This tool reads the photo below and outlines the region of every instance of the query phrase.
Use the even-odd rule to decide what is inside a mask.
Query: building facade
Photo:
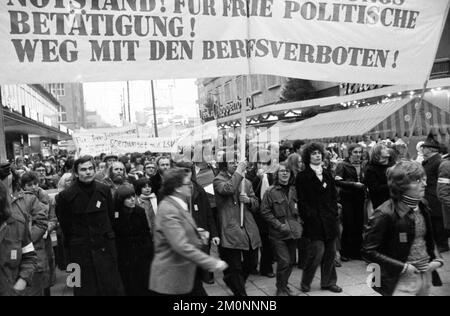
[[[52,154],[50,148],[55,148],[59,140],[70,139],[71,130],[60,124],[59,117],[59,113],[66,111],[54,96],[49,89],[42,85],[35,84],[31,85],[23,84],[21,85],[4,85],[0,87],[1,91],[1,101],[4,120],[5,144],[1,144],[6,147],[6,155],[8,159],[13,159],[18,156],[28,155],[34,153],[39,153],[44,156]]]
[[[84,100],[83,85],[82,83],[55,83],[44,85],[47,90],[51,92],[62,106],[64,107],[65,111],[62,111],[59,116],[60,122],[72,130],[78,129],[82,127],[86,127],[86,120]]]

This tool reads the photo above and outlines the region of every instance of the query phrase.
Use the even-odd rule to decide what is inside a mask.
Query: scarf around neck
[[[420,198],[416,198],[406,195],[402,195],[401,199],[401,203],[402,202],[412,209],[414,210],[417,209],[418,206],[421,200]]]
[[[322,165],[316,165],[318,166],[311,164],[310,165],[311,169],[315,172],[317,177],[318,177],[320,181],[323,181],[323,169]]]

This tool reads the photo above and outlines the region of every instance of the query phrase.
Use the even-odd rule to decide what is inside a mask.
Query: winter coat
[[[33,274],[37,267],[37,255],[34,249],[27,219],[22,213],[12,210],[12,214],[5,222],[0,225],[0,296],[16,296],[22,294],[15,291],[13,287],[19,278],[24,279],[29,287],[31,285]]]
[[[371,218],[364,234],[363,251],[364,258],[369,261],[380,265],[381,277],[381,287],[376,287],[375,290],[383,295],[390,296],[394,293],[397,284],[406,262],[410,253],[411,247],[415,238],[415,221],[407,215],[401,216],[398,212],[393,200],[388,200],[375,211],[373,217]],[[435,245],[433,237],[431,219],[429,209],[424,203],[420,203],[419,208],[425,220],[426,228],[426,235],[425,237],[427,252],[430,257],[430,262],[440,256],[435,251]],[[438,274],[434,271],[433,276],[433,285],[442,285]],[[406,241],[398,237],[405,233]]]
[[[338,216],[337,193],[334,179],[327,170],[323,169],[323,181],[320,181],[315,172],[308,166],[297,175],[296,183],[297,195],[300,206],[300,215],[304,223],[304,236],[312,240],[332,240],[338,237]]]
[[[218,232],[217,225],[214,219],[212,211],[209,203],[209,199],[207,194],[202,186],[193,181],[193,191],[191,199],[191,214],[197,226],[204,229],[210,233],[210,238],[219,237]]]
[[[268,224],[262,217],[262,216],[261,212],[257,212],[254,217],[261,235],[266,235],[269,233],[269,229]],[[258,177],[255,173],[253,179],[248,179],[252,182],[252,186],[256,196],[257,197],[260,204],[262,203],[261,192],[262,182],[262,178]],[[271,173],[267,173],[267,177],[269,185],[273,185],[273,174]]]
[[[436,154],[428,159],[423,161],[422,164],[425,170],[427,178],[427,184],[425,190],[425,198],[431,211],[431,216],[434,217],[442,218],[443,215],[441,202],[439,200],[437,194],[437,189],[439,169],[440,165],[442,161],[440,154]]]
[[[115,217],[113,221],[113,228],[115,233],[116,249],[117,247],[119,269],[122,279],[126,295],[131,296],[143,296],[148,295],[148,284],[151,261],[153,257],[153,242],[145,211],[142,207],[136,206],[134,210],[130,213],[126,213],[120,210],[115,212]]]
[[[360,188],[356,186],[356,182],[362,182],[362,170],[360,176],[358,176],[356,168],[349,161],[344,161],[337,166],[336,171],[336,178],[340,178],[336,182],[336,187],[340,187],[340,193],[341,201],[347,199],[353,200],[356,196],[360,200],[364,200],[365,194],[365,188]]]
[[[442,206],[444,222],[444,225],[447,230],[450,230],[450,159],[446,159],[442,161],[442,162],[439,168],[438,175],[437,194]]]
[[[27,220],[30,227],[31,237],[38,258],[36,272],[44,272],[49,273],[50,270],[48,257],[45,244],[44,236],[47,231],[49,218],[48,215],[48,207],[45,207],[32,192],[23,191],[15,194],[11,202],[11,211],[20,213],[19,212],[27,216]]]
[[[91,197],[83,190],[77,180],[67,189],[58,194],[56,201],[56,213],[63,233],[68,262],[78,264],[81,269],[81,288],[74,288],[75,296],[110,296],[123,294],[123,288],[118,268],[115,238],[111,223],[114,213],[110,188],[103,184],[93,181],[94,190]]]
[[[374,210],[386,201],[390,199],[390,194],[387,182],[387,177],[386,172],[389,167],[388,165],[372,164],[368,164],[365,170],[364,183],[368,189],[369,196],[372,203]]]
[[[204,188],[210,185],[212,185],[215,175],[213,170],[209,165],[202,168],[198,171],[198,172],[195,177],[196,179],[196,183],[197,183],[202,187]],[[216,203],[214,195],[207,193],[206,193],[208,197],[209,203],[211,208],[216,208]]]
[[[156,213],[153,206],[151,199],[153,199],[153,197],[149,199],[143,199],[140,197],[136,199],[136,204],[145,210],[147,221],[151,232],[153,235],[154,230]],[[154,194],[154,198],[156,201],[156,197]]]
[[[160,191],[162,187],[162,177],[160,173],[158,172],[152,177],[151,178],[151,182],[152,192],[156,194],[158,203],[162,200],[163,197],[162,196],[160,192]]]
[[[170,295],[185,294],[191,292],[194,286],[195,275],[198,267],[208,270],[212,270],[218,265],[218,260],[205,254],[201,249],[203,245],[195,223],[191,215],[178,204],[178,202],[171,197],[167,196],[160,202],[156,219],[154,239],[155,253],[151,267],[150,280],[150,290],[163,294],[172,294]]]
[[[303,229],[298,209],[298,202],[296,190],[294,186],[290,186],[288,196],[285,195],[280,185],[272,186],[265,192],[260,210],[261,217],[266,221],[269,227],[269,237],[277,240],[300,239],[302,235]],[[287,225],[288,230],[282,230],[282,224]]]
[[[261,246],[261,241],[259,231],[254,218],[254,214],[258,211],[259,205],[258,200],[253,191],[251,182],[245,179],[245,192],[250,199],[250,203],[244,206],[244,224],[241,228],[241,214],[239,197],[241,188],[241,183],[244,179],[239,173],[235,172],[232,176],[225,172],[220,172],[215,178],[213,183],[217,206],[221,246],[225,248],[245,250],[255,249]]]

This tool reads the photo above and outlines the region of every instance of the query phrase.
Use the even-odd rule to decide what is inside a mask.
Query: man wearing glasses
[[[147,179],[151,179],[156,173],[156,167],[155,163],[151,162],[147,162],[144,168],[145,176]]]

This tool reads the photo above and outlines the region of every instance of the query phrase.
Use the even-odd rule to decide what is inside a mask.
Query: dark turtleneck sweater
[[[91,198],[94,193],[94,192],[96,188],[95,180],[89,183],[82,182],[79,180],[77,180],[77,182],[82,191],[90,198]]]

